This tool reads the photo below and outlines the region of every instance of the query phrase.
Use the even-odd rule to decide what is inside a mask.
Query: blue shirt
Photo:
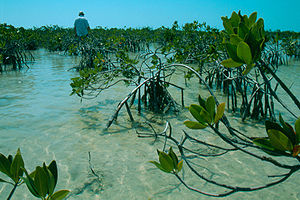
[[[75,21],[74,26],[76,29],[77,36],[81,37],[86,35],[88,34],[88,30],[89,24],[86,18],[82,16],[78,17]]]

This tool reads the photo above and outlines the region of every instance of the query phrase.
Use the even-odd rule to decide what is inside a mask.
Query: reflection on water
[[[50,163],[53,158],[57,161],[59,170],[59,178],[57,190],[64,188],[72,190],[72,194],[68,199],[188,199],[207,199],[207,197],[201,196],[188,190],[180,184],[176,178],[161,172],[147,161],[157,159],[156,148],[162,149],[163,141],[153,142],[154,138],[144,139],[138,138],[133,127],[146,127],[145,121],[157,122],[156,128],[162,130],[166,119],[170,120],[175,135],[181,136],[183,127],[182,122],[191,116],[185,112],[175,116],[154,116],[150,113],[144,112],[139,116],[134,110],[133,112],[136,122],[131,123],[125,111],[121,110],[117,123],[106,131],[105,126],[118,104],[131,90],[120,85],[108,91],[105,91],[96,99],[81,102],[76,96],[69,96],[71,89],[69,85],[71,77],[77,76],[76,72],[67,70],[78,64],[78,58],[51,53],[44,50],[35,51],[36,61],[27,72],[11,72],[0,74],[0,135],[0,152],[6,154],[14,154],[18,147],[20,147],[26,164],[26,168],[30,170],[44,162]],[[262,169],[257,169],[257,161],[242,154],[228,154],[222,158],[209,161],[203,158],[203,163],[197,167],[199,171],[217,180],[221,179],[229,183],[247,184],[254,181],[255,185],[261,185],[267,181],[265,177],[261,177],[261,172],[270,175],[275,174],[279,171],[270,166],[263,167],[264,163],[259,163]],[[286,183],[264,190],[253,193],[239,193],[223,199],[295,199],[299,198],[297,178],[293,176]],[[297,79],[300,71],[299,62],[279,68],[280,76],[292,87],[292,91],[299,97],[300,85]],[[234,126],[247,133],[265,132],[262,124],[253,125],[250,121],[242,123],[239,118],[232,114],[231,121]],[[196,83],[189,83],[185,91],[186,105],[195,102],[198,91],[205,97],[209,93]],[[17,189],[13,199],[33,199],[24,185]],[[215,191],[214,187],[188,176],[189,172],[185,170],[185,179],[200,186],[205,190]],[[0,183],[0,199],[5,199],[11,190],[11,186]],[[219,139],[209,133],[203,132],[203,137],[213,142]],[[171,92],[180,103],[180,91],[173,88]],[[91,165],[100,178],[96,178],[90,171]],[[293,104],[290,100],[285,98],[286,105]],[[88,152],[91,152],[91,163],[89,163]],[[300,112],[294,109],[298,116]],[[283,110],[279,106],[279,111]],[[236,176],[233,180],[231,176]]]

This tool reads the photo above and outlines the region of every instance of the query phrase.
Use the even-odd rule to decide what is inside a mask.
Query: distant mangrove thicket
[[[122,29],[97,27],[91,30],[88,37],[81,40],[75,37],[74,29],[55,26],[46,26],[30,29],[18,28],[5,24],[0,24],[0,73],[30,67],[29,63],[34,61],[31,51],[40,48],[44,48],[50,51],[60,51],[69,56],[80,56],[80,63],[72,69],[78,70],[78,76],[71,79],[71,95],[77,95],[82,99],[101,98],[100,93],[122,83],[133,88],[120,102],[112,116],[107,122],[107,129],[115,123],[121,110],[124,106],[131,122],[135,119],[131,109],[137,108],[139,114],[146,110],[155,114],[178,113],[185,109],[184,88],[170,78],[179,72],[186,82],[194,78],[211,93],[207,98],[195,93],[195,98],[198,102],[187,107],[194,120],[187,120],[182,122],[188,129],[184,130],[181,138],[173,132],[170,122],[166,122],[165,129],[161,132],[156,131],[149,122],[154,133],[143,133],[137,129],[137,137],[149,137],[160,138],[164,141],[162,150],[158,150],[158,161],[149,161],[164,172],[175,175],[184,186],[193,191],[209,196],[221,197],[240,192],[261,190],[283,182],[300,169],[300,120],[295,111],[288,107],[276,91],[279,86],[300,110],[300,104],[298,99],[285,84],[276,73],[280,65],[288,65],[290,59],[300,60],[300,33],[289,31],[264,31],[264,19],[257,17],[256,11],[249,16],[234,12],[230,17],[222,17],[224,30],[215,29],[204,23],[200,23],[196,21],[179,26],[175,21],[171,28],[165,27],[154,29],[148,27],[136,29],[131,27]],[[201,174],[195,163],[200,163],[202,157],[220,159],[228,153],[236,154],[241,153],[269,164],[282,170],[281,174],[274,175],[264,186],[241,186],[222,182]],[[0,171],[13,178],[15,185],[25,182],[32,194],[43,199],[52,199],[55,184],[51,188],[35,186],[44,172],[47,180],[41,183],[46,184],[53,180],[51,172],[54,176],[52,162],[49,166],[37,167],[36,171],[29,175],[22,165],[18,164],[19,173],[8,172],[8,166],[13,165],[12,156],[7,158],[1,154],[0,167]],[[233,127],[224,111],[239,114],[242,120],[253,119],[265,121],[266,133],[244,133]],[[207,192],[189,185],[180,174],[183,168],[190,171],[197,178],[217,187],[217,192]],[[294,127],[286,122],[281,115],[276,116],[275,100],[295,120]],[[202,129],[208,129],[219,138],[218,143],[212,144],[201,137]],[[170,86],[181,90],[181,102],[177,102],[169,91]],[[223,93],[226,98],[226,103],[219,103],[215,91]],[[205,147],[211,149],[207,154],[197,150]],[[191,129],[200,131],[198,135],[187,133]],[[63,199],[69,192],[64,190],[61,195]],[[276,159],[280,156],[286,159]]]

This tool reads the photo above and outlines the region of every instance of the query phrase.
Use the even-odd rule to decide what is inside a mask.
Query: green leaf
[[[56,192],[51,196],[50,200],[62,200],[71,192],[68,190],[60,190]]]
[[[55,160],[54,160],[49,164],[48,168],[52,174],[55,180],[54,189],[57,183],[58,177],[57,165]]]
[[[243,39],[244,40],[246,36],[249,32],[249,30],[245,23],[241,22],[240,21],[238,32],[239,37]]]
[[[217,123],[223,116],[225,109],[225,103],[223,102],[224,103],[220,103],[217,107],[217,111],[215,116],[214,123]]]
[[[22,177],[21,178],[25,183],[27,186],[27,187],[32,194],[36,197],[40,198],[41,196],[39,195],[37,190],[34,184],[34,182],[30,175],[27,172],[24,168],[22,170],[25,172],[26,176],[26,178]]]
[[[47,193],[48,195],[52,195],[54,191],[55,187],[55,179],[53,175],[46,165],[45,164],[44,162],[43,165],[43,169],[47,176],[47,180],[48,186],[47,185],[48,190]]]
[[[192,129],[203,129],[207,127],[209,125],[205,124],[202,124],[198,122],[190,121],[186,120],[188,121],[184,121],[184,125],[189,128]]]
[[[270,128],[267,132],[270,140],[271,145],[276,149],[280,151],[291,151],[293,150],[293,146],[292,143],[286,135],[281,132],[277,130],[271,129]]]
[[[173,161],[171,157],[167,154],[165,152],[159,151],[159,160],[162,168],[165,169],[166,172],[170,172],[174,169],[173,166]]]
[[[164,169],[158,162],[154,161],[148,161],[153,164],[159,169],[164,172],[169,173],[169,172]]]
[[[231,24],[229,19],[227,17],[225,18],[226,17],[221,17],[221,18],[223,21],[223,26],[226,32],[230,34],[233,34],[234,33],[233,28]]]
[[[269,154],[274,156],[278,156],[283,155],[275,149],[270,142],[271,141],[267,138],[257,138],[253,140],[253,143],[258,146],[263,148],[262,150]]]
[[[237,46],[230,43],[225,43],[225,46],[228,54],[230,58],[234,61],[239,63],[243,63],[244,61],[238,57],[237,52]]]
[[[238,26],[240,22],[240,18],[236,12],[234,11],[233,11],[231,16],[230,19],[230,20],[232,27],[238,27]]]
[[[282,116],[281,115],[280,113],[279,115],[279,119],[281,126],[282,124],[283,131],[280,131],[283,133],[289,138],[294,145],[296,145],[296,141],[297,141],[296,135],[292,127],[293,126],[291,126],[283,120]]]
[[[205,101],[201,96],[199,93],[198,98],[199,105],[203,107],[204,109],[205,107]]]
[[[295,125],[295,129],[297,138],[297,142],[299,145],[300,141],[300,117],[296,120]]]
[[[229,59],[223,60],[221,63],[224,67],[229,68],[234,68],[239,67],[244,64],[242,63],[236,62],[230,58]]]
[[[204,121],[205,122],[209,124],[211,124],[213,118],[211,116],[207,111],[203,109],[200,113],[200,116]]]
[[[21,155],[20,149],[18,149],[16,154],[13,160],[11,165],[10,172],[12,176],[12,178],[16,184],[20,179],[20,176],[24,175],[23,174],[23,170],[20,168],[24,168],[24,163],[23,159]]]
[[[257,12],[253,12],[249,17],[249,26],[251,27],[255,22],[257,18]]]
[[[240,42],[237,47],[237,56],[242,60],[248,65],[252,64],[252,59],[251,50],[247,43],[243,42]]]
[[[210,115],[211,119],[214,119],[215,113],[215,100],[213,96],[209,96],[206,101],[206,102],[205,106],[207,111]]]
[[[239,36],[235,34],[231,34],[230,37],[230,43],[236,46],[238,46],[239,43],[243,41],[243,39],[239,37]]]
[[[182,168],[183,164],[183,160],[182,160],[178,163],[177,168],[178,172],[180,172]]]
[[[172,147],[170,147],[168,154],[170,156],[173,161],[173,169],[177,169],[178,160],[177,156],[173,151]]]
[[[38,193],[41,197],[45,197],[48,191],[48,183],[47,176],[45,172],[42,167],[38,166],[37,168],[36,166],[36,171],[34,180],[34,184],[36,188]]]
[[[200,113],[204,108],[202,106],[194,104],[192,104],[189,106],[189,110],[192,115],[198,122],[202,123],[205,121],[201,118]]]
[[[279,124],[272,122],[268,120],[265,121],[265,127],[267,132],[270,128],[271,129],[277,130],[282,132],[283,130],[283,129]]]
[[[11,156],[10,154],[7,158],[10,163],[10,166],[12,164],[13,160],[12,154]]]
[[[8,159],[2,154],[0,152],[0,171],[7,175],[7,176],[11,177],[10,168],[10,163]]]

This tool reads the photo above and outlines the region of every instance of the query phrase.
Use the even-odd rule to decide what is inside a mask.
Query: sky
[[[213,28],[223,29],[221,16],[231,16],[232,12],[241,10],[241,13],[249,15],[254,11],[258,11],[258,17],[264,18],[265,24],[265,30],[279,30],[283,31],[287,30],[300,32],[300,0],[230,0],[206,0],[127,0],[47,0],[0,0],[0,23],[6,23],[18,27],[32,28],[47,25],[57,25],[63,27],[73,27],[74,21],[80,11],[84,11],[92,29],[98,26],[110,28],[122,28],[126,27],[139,28],[148,27],[153,28],[157,28],[162,26],[169,27],[176,21],[181,25],[195,21],[205,22]]]

